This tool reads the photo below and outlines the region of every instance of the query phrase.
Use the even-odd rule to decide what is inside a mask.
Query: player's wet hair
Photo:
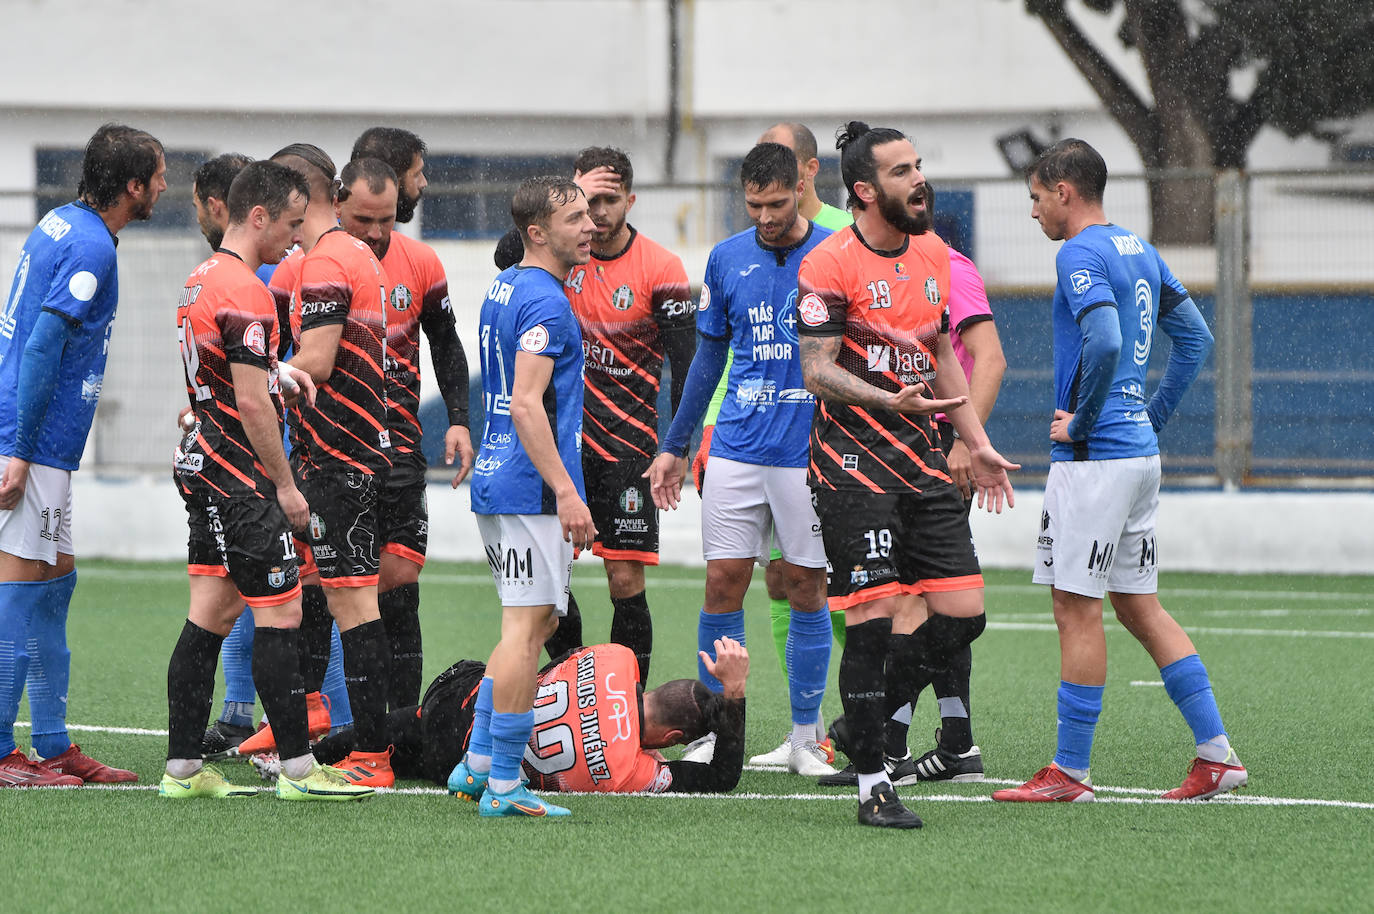
[[[253,159],[243,154],[231,152],[222,154],[206,161],[199,166],[193,176],[193,187],[195,196],[203,205],[211,198],[227,201],[228,191],[234,179]]]
[[[337,184],[335,163],[320,147],[306,143],[293,143],[279,150],[271,156],[270,160],[290,167],[304,175],[309,183],[312,199],[327,201],[332,201]]]
[[[423,156],[427,151],[426,145],[418,135],[401,128],[379,126],[370,128],[360,135],[353,147],[350,156],[351,161],[367,158],[379,159],[391,166],[396,175],[402,175],[412,167],[417,156]]]
[[[855,194],[854,185],[860,182],[877,185],[877,170],[873,148],[890,142],[908,139],[902,132],[892,128],[870,128],[865,122],[851,121],[836,131],[836,148],[841,152],[841,168],[842,178],[848,193],[847,208],[866,209],[864,202]]]
[[[741,165],[740,174],[741,183],[746,188],[766,189],[775,185],[791,189],[797,184],[799,173],[796,153],[788,147],[780,143],[767,142],[756,144],[745,157]]]
[[[524,256],[524,246],[521,232],[515,228],[510,228],[498,242],[493,255],[494,262],[497,269],[503,271],[520,262]]]
[[[669,730],[681,730],[683,741],[689,743],[698,739],[715,729],[720,718],[722,699],[704,686],[699,680],[679,679],[666,682],[654,690],[654,704],[658,723]]]
[[[511,214],[514,222],[521,235],[522,245],[530,226],[537,223],[546,227],[555,210],[582,194],[580,187],[570,178],[553,175],[531,177],[523,181],[513,196],[511,204]]]
[[[78,197],[98,211],[103,211],[117,205],[130,180],[138,181],[147,187],[157,170],[159,161],[163,154],[163,146],[157,139],[144,131],[116,123],[108,123],[101,126],[90,139],[85,148],[81,176],[77,190]]]
[[[625,193],[629,193],[633,183],[633,169],[628,155],[622,150],[612,147],[587,147],[579,152],[574,164],[574,170],[582,174],[601,166],[607,166],[619,176]]]
[[[1101,155],[1086,141],[1076,138],[1067,138],[1057,142],[1042,152],[1027,170],[1027,181],[1036,180],[1044,187],[1051,188],[1062,181],[1072,185],[1087,203],[1101,203],[1107,179],[1107,167]]]
[[[364,180],[369,193],[380,194],[385,191],[388,181],[399,188],[397,174],[391,166],[379,158],[367,157],[352,160],[345,165],[340,175],[340,182],[336,192],[336,199],[341,202],[347,200],[351,194],[353,185],[360,179]]]
[[[243,224],[254,207],[262,205],[273,220],[278,218],[290,203],[291,195],[297,191],[308,201],[310,197],[310,189],[307,179],[297,171],[285,165],[270,161],[246,164],[231,183],[226,200],[230,224]]]

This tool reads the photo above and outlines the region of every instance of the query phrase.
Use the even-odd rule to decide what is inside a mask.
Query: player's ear
[[[803,170],[804,177],[814,180],[818,174],[820,167],[820,161],[816,158],[810,158],[807,162]]]
[[[665,740],[667,745],[675,745],[686,744],[687,741],[684,732],[680,729],[675,729],[665,732]]]
[[[633,193],[629,193],[627,197],[627,207],[626,205],[627,212],[632,208],[634,204],[637,196]]]
[[[874,185],[867,182],[859,181],[854,183],[853,188],[854,193],[865,205],[875,203],[877,196],[875,190]]]
[[[530,224],[526,231],[526,241],[535,244],[545,244],[547,240],[547,233],[545,227],[536,222]]]

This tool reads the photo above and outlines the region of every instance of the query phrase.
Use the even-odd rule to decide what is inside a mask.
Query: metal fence
[[[1198,300],[1217,338],[1217,348],[1162,440],[1168,485],[1374,487],[1374,269],[1374,169],[1323,172],[1222,173],[1213,177],[1214,194],[1197,202],[1216,211],[1215,245],[1162,250],[1165,258]],[[1008,359],[1008,371],[990,429],[1000,449],[1035,474],[1047,467],[1047,427],[1053,401],[1049,307],[1058,245],[1048,242],[1030,217],[1026,188],[1021,181],[929,177],[938,187],[942,232],[975,259],[986,282]],[[209,251],[194,229],[135,225],[120,234],[121,301],[101,403],[84,464],[108,472],[159,471],[167,467],[184,388],[174,326],[176,297],[187,274]],[[681,255],[694,282],[699,280],[711,245],[748,225],[737,184],[725,182],[637,186],[631,223]],[[423,210],[410,231],[431,242],[444,260],[463,342],[474,352],[477,308],[493,274],[492,251],[492,229],[436,224]],[[10,277],[24,238],[38,217],[36,192],[0,192],[0,275]],[[1148,186],[1145,175],[1113,176],[1107,189],[1107,212],[1114,221],[1149,236]],[[449,223],[468,209],[486,211],[502,186],[430,185],[426,199],[446,198]],[[191,207],[187,188],[172,188],[158,207]],[[1154,381],[1165,364],[1168,347],[1159,347],[1149,369]],[[821,185],[828,202],[844,204],[834,185]]]

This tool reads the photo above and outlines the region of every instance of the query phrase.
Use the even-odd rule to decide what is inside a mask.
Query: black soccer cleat
[[[862,825],[890,828],[913,829],[922,827],[922,820],[902,804],[891,785],[883,781],[873,791],[869,800],[860,802],[858,809],[858,822]]]
[[[852,733],[843,714],[831,722],[827,730],[827,736],[830,740],[835,750],[848,756],[852,745]]]
[[[821,787],[857,787],[858,781],[857,770],[852,762],[833,774],[818,777],[817,785]]]
[[[218,719],[206,729],[203,736],[201,749],[203,757],[210,760],[216,760],[227,757],[232,750],[255,732],[253,726],[237,725]]]
[[[915,776],[908,780],[896,780],[894,774],[894,783],[911,783],[915,781],[949,781],[958,783],[982,781],[984,777],[984,769],[981,751],[976,745],[963,753],[954,753],[938,747],[926,753],[915,761],[910,773]]]

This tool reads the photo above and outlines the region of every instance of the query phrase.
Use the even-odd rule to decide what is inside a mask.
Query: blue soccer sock
[[[815,612],[804,612],[792,607],[786,647],[789,695],[793,725],[812,725],[816,723],[825,689],[831,650],[832,629],[829,613],[825,608]]]
[[[1090,686],[1061,681],[1058,691],[1058,746],[1054,761],[1056,765],[1071,775],[1076,776],[1089,770],[1091,751],[1096,724],[1101,712],[1104,686]]]
[[[25,682],[30,658],[27,651],[29,622],[46,586],[45,582],[0,582],[0,758],[15,752],[14,727]]]
[[[225,685],[224,704],[220,720],[239,726],[253,726],[252,709],[257,695],[252,675],[252,662],[255,625],[251,607],[245,606],[229,635],[225,639],[221,647],[220,659]]]
[[[493,709],[493,680],[489,677],[484,677],[480,683],[474,710],[474,717],[466,755],[466,759],[471,770],[477,773],[485,773],[491,770],[493,751],[491,728]]]
[[[343,651],[340,633],[336,623],[331,622],[330,653],[321,688],[322,693],[328,698],[331,722],[331,729],[352,726],[353,716],[349,699],[343,666]]]
[[[715,656],[714,641],[722,637],[730,637],[742,644],[745,643],[743,610],[717,614],[708,613],[703,609],[699,615],[698,632],[698,647],[714,660]],[[723,686],[716,677],[707,672],[705,665],[698,656],[699,679],[712,691],[718,694],[723,692]]]
[[[521,713],[493,712],[491,716],[490,731],[492,743],[492,759],[489,784],[491,790],[497,793],[506,793],[518,786],[521,776],[521,763],[533,729],[534,716],[531,710]]]
[[[1197,654],[1191,654],[1160,669],[1161,676],[1168,695],[1179,709],[1194,735],[1201,757],[1209,761],[1225,761],[1229,754],[1230,746],[1206,669]],[[1221,758],[1209,758],[1218,753]]]
[[[27,652],[31,655],[26,680],[33,727],[31,744],[40,757],[52,758],[66,751],[71,745],[66,726],[67,704],[70,676],[70,653],[67,645],[66,630],[68,611],[78,575],[74,571],[46,582],[29,623]]]

